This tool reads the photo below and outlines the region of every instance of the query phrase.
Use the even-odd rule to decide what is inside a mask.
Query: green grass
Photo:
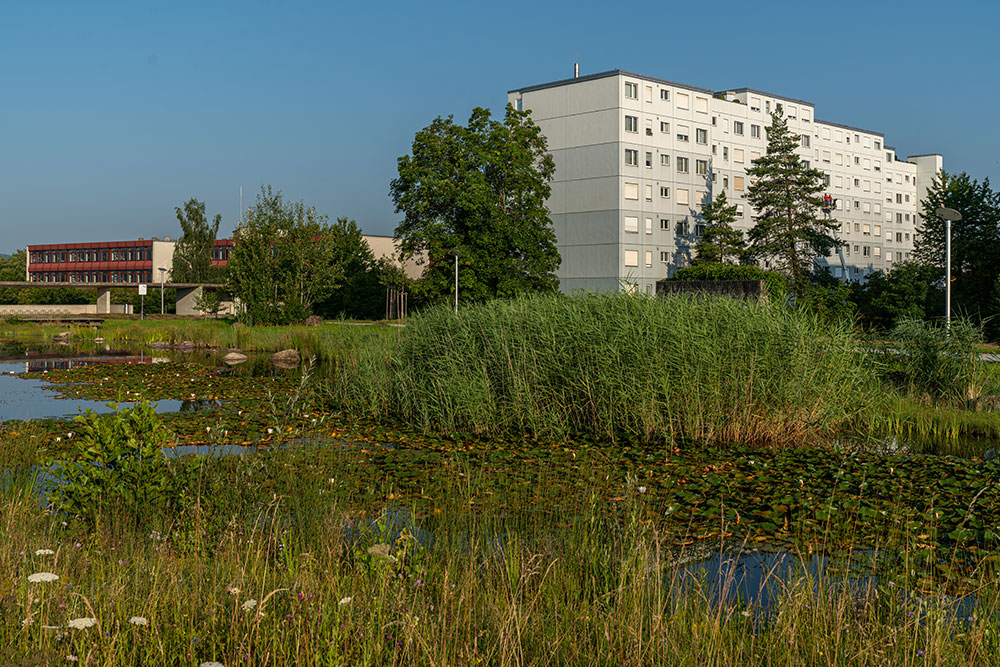
[[[804,312],[733,300],[654,299],[605,295],[536,297],[467,307],[457,318],[446,308],[431,309],[411,319],[397,340],[363,340],[356,357],[341,364],[330,385],[336,403],[352,414],[401,419],[438,431],[467,431],[482,435],[528,432],[538,437],[563,438],[582,433],[611,440],[737,442],[787,444],[805,442],[832,433],[870,406],[880,389],[853,345],[849,327],[830,325]]]

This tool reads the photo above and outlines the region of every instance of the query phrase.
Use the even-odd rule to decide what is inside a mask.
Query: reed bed
[[[558,439],[584,435],[611,440],[739,442],[781,444],[802,443],[833,432],[869,408],[879,393],[877,382],[852,341],[850,325],[832,325],[802,311],[725,299],[657,299],[618,295],[538,296],[466,307],[457,318],[445,307],[431,309],[412,319],[396,341],[361,341],[356,357],[340,365],[331,382],[331,397],[349,413],[414,421],[428,429],[490,435],[528,432],[537,437]]]

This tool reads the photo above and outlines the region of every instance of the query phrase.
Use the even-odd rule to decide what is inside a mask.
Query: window
[[[855,165],[859,165],[860,163],[860,159],[858,156],[854,156],[854,163]]]
[[[689,205],[689,191],[686,189],[677,189],[677,195],[676,200],[678,204],[685,205]]]
[[[660,99],[663,100],[669,100],[669,90],[665,89],[661,89],[660,92]]]
[[[647,268],[652,266],[653,258],[652,260],[653,255],[652,251],[647,250],[644,255],[645,265]]]
[[[624,185],[624,195],[625,199],[634,200],[638,200],[638,183],[630,183],[626,182]]]
[[[881,247],[877,246],[876,245],[873,249],[874,255],[876,257],[880,257],[881,255]]]
[[[675,160],[676,168],[678,173],[689,173],[689,158],[685,157],[677,157]]]
[[[860,179],[856,178],[854,179],[853,180],[855,188],[860,186]]]
[[[669,166],[670,164],[670,158],[668,154],[661,154],[660,157],[660,164],[663,166]]]
[[[645,218],[645,232],[647,235],[652,234],[653,230],[652,218]]]
[[[724,146],[723,149],[723,159],[727,161],[728,161],[729,157],[729,151],[728,147]]]
[[[675,236],[687,236],[689,233],[689,223],[686,221],[678,221],[675,226]]]
[[[696,112],[703,113],[708,113],[708,97],[695,96],[695,108]]]
[[[736,216],[739,217],[743,217],[744,215],[744,205],[742,204],[737,204],[736,207]]]
[[[713,155],[717,154],[717,150],[718,146],[715,144],[713,144],[712,147],[712,153]]]
[[[870,235],[871,233],[870,225],[868,224],[864,224],[863,227],[863,234],[866,235]]]
[[[645,190],[645,197],[646,201],[652,201],[653,195],[653,185],[645,185],[644,192]]]
[[[669,253],[665,251],[661,251],[660,254],[660,261],[664,263],[668,263],[669,261]]]
[[[708,171],[708,160],[696,160],[696,174],[707,175]]]
[[[624,265],[627,267],[638,267],[638,250],[625,250],[624,255]]]
[[[625,82],[625,99],[638,99],[638,84],[630,82]]]
[[[729,184],[729,177],[724,175],[723,180],[723,186],[724,188],[728,188]]]
[[[896,202],[897,204],[901,204],[902,202],[902,196],[900,193],[896,193],[895,198],[896,196]]]
[[[652,86],[647,85],[645,88],[645,100],[647,103],[651,103],[653,99],[653,90]]]
[[[624,216],[624,231],[627,233],[638,233],[638,217],[634,216]]]
[[[659,124],[660,130],[663,133],[668,133],[668,135],[670,131],[670,127],[669,122],[668,122],[661,121]]]
[[[862,255],[866,257],[872,256],[871,255],[871,247],[869,246],[863,246],[862,249]]]
[[[733,189],[736,191],[744,191],[744,177],[740,176],[733,176]]]
[[[669,220],[667,219],[660,219],[660,229],[663,230],[669,230]]]
[[[802,134],[804,135],[800,135],[801,146],[806,148],[810,147],[810,137],[807,135]]]
[[[638,151],[634,149],[625,149],[625,164],[628,166],[638,166]]]
[[[647,151],[645,154],[645,166],[648,168],[652,168],[653,164],[653,160],[652,153]]]
[[[733,153],[733,161],[736,163],[744,163],[744,149],[734,148]]]
[[[660,197],[663,198],[669,198],[670,196],[670,188],[666,186],[660,186],[659,191],[660,189]]]
[[[637,133],[639,129],[638,121],[638,117],[634,116],[626,115],[625,118],[625,128],[626,132]]]
[[[761,130],[760,126],[755,124],[751,124],[751,138],[760,138],[761,134],[760,130]]]
[[[708,144],[707,137],[707,129],[696,128],[696,143],[703,144]]]
[[[874,229],[873,233],[877,236],[881,236],[881,225],[874,225]]]
[[[733,126],[733,130],[735,134],[741,135],[745,134],[743,128],[744,126],[743,122],[739,121],[734,121]]]
[[[678,133],[676,136],[678,141],[687,142],[689,141],[689,135],[686,133]]]
[[[678,109],[682,109],[684,110],[689,109],[689,95],[686,93],[677,93],[675,102]]]

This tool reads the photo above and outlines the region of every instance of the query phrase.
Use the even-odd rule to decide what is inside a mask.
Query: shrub
[[[117,411],[101,416],[89,410],[74,419],[79,432],[71,439],[73,454],[71,459],[56,464],[54,475],[58,482],[48,495],[55,511],[75,516],[91,524],[95,523],[103,510],[112,508],[139,519],[172,504],[178,496],[161,449],[167,442],[169,433],[156,413],[154,406],[144,402],[131,408],[121,409],[112,404]]]
[[[982,370],[977,349],[983,338],[982,329],[964,318],[953,321],[949,330],[942,325],[929,323],[922,320],[905,318],[891,332],[891,344],[899,351],[895,356],[895,369],[909,390],[927,394],[934,400],[940,399],[964,401],[977,398],[980,391]]]

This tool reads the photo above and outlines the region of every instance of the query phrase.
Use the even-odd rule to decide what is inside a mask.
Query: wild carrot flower
[[[256,607],[258,603],[255,599],[247,599],[241,606],[242,610],[248,612],[252,610]]]
[[[348,597],[341,598],[339,602],[339,606],[343,606],[348,604],[352,602],[352,597],[348,596]]]
[[[208,662],[202,662],[198,667],[225,667],[223,663],[218,662],[214,661]]]
[[[42,548],[37,550],[33,553],[37,556],[43,556],[52,555],[55,553],[52,549]]]
[[[92,617],[81,617],[70,620],[67,625],[71,628],[76,629],[86,629],[97,625],[97,619]]]
[[[148,625],[148,621],[145,617],[139,616],[133,616],[128,619],[128,623],[133,625],[140,626],[144,626]]]
[[[59,576],[56,574],[48,572],[39,572],[29,575],[27,578],[30,583],[34,583],[49,582],[58,580]]]

